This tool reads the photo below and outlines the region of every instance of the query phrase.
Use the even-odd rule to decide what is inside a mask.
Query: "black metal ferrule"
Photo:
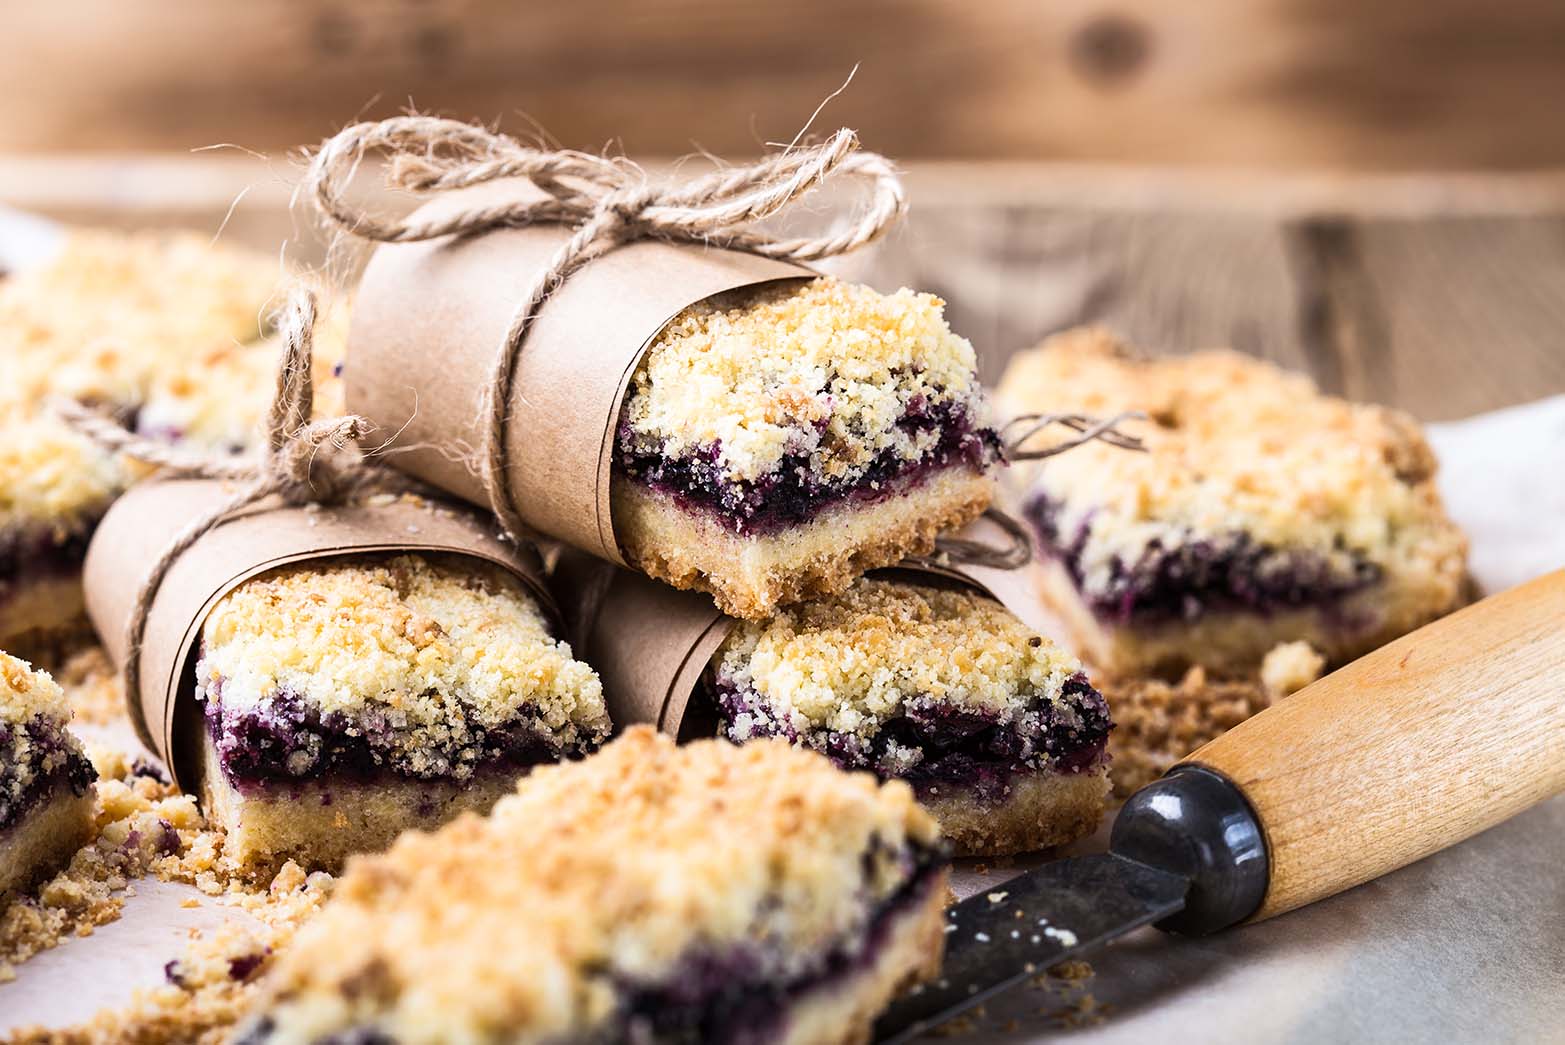
[[[1117,854],[1157,868],[1182,874],[1192,882],[1184,910],[1156,924],[1167,931],[1196,935],[1215,932],[1246,919],[1260,907],[1268,884],[1268,859],[1262,826],[1238,786],[1218,772],[1196,764],[1177,765],[1169,774],[1136,792],[1123,806],[1112,827],[1110,849]]]

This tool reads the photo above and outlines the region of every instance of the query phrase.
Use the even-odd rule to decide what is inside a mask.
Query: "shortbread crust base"
[[[944,948],[945,908],[949,890],[949,870],[942,869],[923,887],[924,895],[917,905],[897,914],[870,967],[810,993],[790,1007],[786,1029],[779,1041],[785,1045],[866,1045],[871,1039],[874,1021],[898,993],[914,985],[934,979],[939,974]]]
[[[991,479],[960,464],[936,473],[916,485],[869,505],[846,504],[827,509],[810,522],[766,536],[749,537],[730,532],[713,514],[683,511],[672,497],[615,476],[611,496],[615,531],[626,560],[648,575],[678,588],[708,591],[725,614],[755,620],[765,619],[783,604],[838,595],[867,571],[896,564],[908,556],[930,554],[937,534],[972,521],[988,507],[994,493]]]
[[[62,641],[88,633],[90,629],[86,619],[83,589],[79,574],[50,575],[28,580],[14,589],[0,604],[0,648],[18,655],[30,655],[59,645]]]
[[[935,817],[957,856],[1005,856],[1063,845],[1092,833],[1100,823],[1110,786],[1106,765],[1083,772],[1067,774],[1045,771],[1013,776],[1006,796],[998,803],[977,798],[970,790],[947,786],[920,792],[918,802]]]
[[[325,779],[270,785],[247,794],[233,787],[223,775],[209,738],[205,746],[202,792],[207,818],[225,830],[224,853],[257,874],[275,870],[291,858],[307,869],[337,872],[351,854],[381,852],[406,829],[433,830],[468,810],[486,814],[497,800],[512,792],[523,773],[484,773],[464,783],[410,779],[393,776],[371,783]]]
[[[7,899],[13,893],[27,889],[67,864],[75,853],[91,838],[94,819],[94,791],[90,788],[78,797],[67,783],[60,783],[38,804],[31,808],[19,821],[0,833],[0,901]]]
[[[1281,643],[1303,640],[1324,656],[1329,666],[1342,665],[1459,607],[1461,600],[1461,581],[1437,585],[1408,584],[1393,576],[1326,606],[1273,612],[1213,611],[1189,621],[1169,621],[1147,626],[1107,624],[1083,601],[1067,569],[1055,559],[1043,558],[1034,563],[1040,595],[1065,625],[1076,653],[1097,668],[1114,675],[1173,677],[1196,665],[1223,676],[1253,677],[1268,652]]]

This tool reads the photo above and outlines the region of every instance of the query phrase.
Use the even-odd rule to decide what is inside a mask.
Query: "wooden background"
[[[0,96],[7,98],[0,150],[186,149],[224,141],[272,152],[318,140],[355,114],[385,115],[407,104],[522,127],[525,112],[566,145],[594,149],[619,140],[632,155],[679,156],[697,144],[728,155],[753,152],[760,141],[789,139],[821,100],[860,64],[852,89],[831,107],[828,121],[859,127],[872,147],[903,158],[1019,159],[1416,169],[1527,168],[1565,164],[1560,118],[1565,91],[1565,5],[1556,0],[821,0],[571,0],[562,4],[503,0],[50,0],[0,4]]]
[[[0,5],[0,90],[9,101],[0,128],[0,201],[73,220],[124,226],[185,224],[274,251],[288,237],[297,256],[313,256],[308,221],[289,215],[290,153],[359,116],[387,115],[406,105],[488,121],[573,146],[668,158],[700,147],[738,159],[792,136],[857,62],[853,84],[823,111],[817,129],[847,125],[908,168],[914,217],[892,240],[844,268],[873,282],[928,287],[948,298],[953,323],[977,343],[991,379],[1008,353],[1075,322],[1106,322],[1154,352],[1227,344],[1312,372],[1330,391],[1397,404],[1436,420],[1565,391],[1565,10],[1560,0],[1117,0],[807,0],[762,4],[698,0],[577,0],[561,5],[481,0],[257,0],[192,4],[163,0],[59,0]],[[196,151],[223,142],[261,153]]]

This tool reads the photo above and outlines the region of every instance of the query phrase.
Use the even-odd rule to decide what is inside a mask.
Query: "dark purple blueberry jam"
[[[899,918],[925,901],[947,856],[944,850],[909,845],[898,854],[908,877],[899,891],[874,906],[863,933],[822,954],[801,971],[782,981],[767,972],[781,964],[774,945],[757,932],[755,943],[728,951],[694,950],[678,963],[672,975],[653,984],[617,978],[614,982],[620,1001],[615,1023],[589,1040],[684,1045],[764,1045],[781,1037],[787,1027],[790,1009],[817,989],[838,987],[844,979],[869,970],[878,958]],[[320,1039],[313,1045],[396,1045],[395,1039],[374,1028],[359,1027]],[[267,1045],[275,1029],[275,1022],[264,1016],[236,1045]],[[874,864],[873,853],[864,854],[865,877]]]
[[[823,753],[842,769],[871,771],[880,777],[905,779],[922,796],[944,785],[974,790],[981,799],[993,801],[1003,797],[1013,776],[1044,770],[1065,773],[1082,772],[1101,764],[1112,723],[1106,701],[1080,673],[1064,684],[1064,707],[1043,700],[1008,722],[928,699],[910,700],[870,738],[818,729],[798,734],[773,715],[765,699],[752,690],[738,690],[720,678],[714,687],[723,734],[737,742],[772,734]],[[742,734],[734,722],[748,712],[750,728]]]
[[[1069,534],[1061,533],[1062,502],[1041,494],[1028,504],[1026,512],[1039,537],[1042,551],[1062,563],[1093,612],[1101,619],[1118,624],[1149,624],[1197,618],[1208,611],[1241,610],[1263,614],[1301,608],[1328,606],[1381,580],[1381,567],[1339,544],[1340,555],[1330,558],[1307,550],[1282,548],[1257,542],[1242,530],[1204,538],[1190,535],[1171,547],[1153,539],[1134,562],[1113,558],[1107,585],[1086,590],[1081,562],[1090,534],[1090,516]]]
[[[962,404],[942,403],[929,407],[921,398],[912,403],[897,425],[910,434],[939,433],[933,445],[917,460],[908,461],[889,449],[874,458],[863,472],[847,480],[835,480],[820,475],[811,468],[811,451],[789,452],[774,471],[757,480],[734,482],[726,476],[720,463],[720,444],[710,444],[695,452],[671,456],[639,446],[627,423],[621,421],[614,464],[617,473],[674,498],[686,510],[702,510],[720,517],[729,528],[746,535],[770,533],[811,520],[824,509],[842,502],[874,503],[913,485],[935,472],[961,463],[980,473],[1001,455],[998,437],[991,428],[978,427]]]
[[[88,758],[72,745],[64,726],[48,718],[36,716],[23,726],[0,722],[0,830],[5,830],[21,819],[31,808],[62,786],[68,786],[75,795],[82,796],[98,777]],[[33,775],[25,787],[19,782],[24,769]],[[21,754],[25,738],[26,755]]]
[[[522,771],[535,765],[584,756],[597,746],[587,742],[562,751],[556,748],[546,724],[525,716],[498,730],[468,719],[450,732],[453,738],[447,745],[422,751],[418,767],[407,765],[396,742],[397,730],[386,713],[373,709],[359,718],[336,712],[321,713],[319,707],[290,692],[282,692],[258,707],[239,709],[225,707],[220,699],[204,701],[204,718],[228,782],[240,790],[272,784],[292,784],[324,774],[357,782],[369,782],[390,775],[422,779],[465,779],[475,772],[501,769]]]

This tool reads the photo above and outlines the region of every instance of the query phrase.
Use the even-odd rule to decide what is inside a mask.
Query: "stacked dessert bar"
[[[382,850],[406,827],[435,827],[466,809],[486,810],[535,765],[583,756],[608,737],[609,723],[597,675],[554,638],[537,603],[511,574],[467,558],[403,555],[387,559],[361,556],[287,567],[246,582],[223,599],[203,621],[195,690],[206,726],[202,778],[208,816],[227,831],[226,853],[245,864],[265,868],[292,858],[311,868],[337,868],[349,854]]]
[[[685,310],[655,339],[632,377],[614,447],[614,528],[628,562],[657,580],[712,593],[720,608],[734,616],[759,620],[786,603],[839,593],[865,571],[932,551],[936,535],[981,515],[992,499],[990,471],[1000,452],[976,374],[974,348],[947,327],[938,298],[905,290],[890,295],[826,278],[725,294]]]
[[[1092,831],[1100,819],[1106,792],[1106,744],[1111,727],[1107,706],[1076,660],[994,601],[966,589],[934,587],[932,581],[892,574],[859,580],[843,595],[785,609],[765,622],[739,622],[713,659],[708,681],[725,738],[741,743],[760,737],[780,737],[823,754],[841,768],[908,782],[960,855],[1004,855],[1064,844]]]

